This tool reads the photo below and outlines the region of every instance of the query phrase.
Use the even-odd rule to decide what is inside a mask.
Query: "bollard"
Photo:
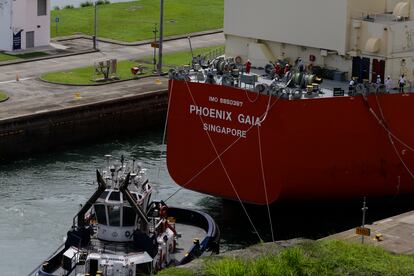
[[[20,78],[19,79],[19,75],[20,74],[16,73],[16,82],[19,82]]]

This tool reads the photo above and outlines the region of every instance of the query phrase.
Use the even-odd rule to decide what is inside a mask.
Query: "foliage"
[[[95,2],[97,3],[95,4],[99,5],[110,4],[110,1],[106,0],[99,0]]]
[[[29,53],[17,54],[8,54],[0,53],[0,62],[2,61],[6,61],[20,59],[28,59],[40,57],[45,56],[49,55],[48,54],[44,52],[27,52]]]
[[[43,52],[30,52],[26,53],[20,54],[16,54],[13,56],[23,59],[29,59],[41,57],[47,56],[50,54]]]
[[[187,50],[188,51],[180,51],[169,53],[163,55],[163,62],[166,66],[173,67],[185,65],[189,65],[191,63],[192,57],[191,52]],[[194,56],[207,54],[216,50],[220,51],[224,51],[224,46],[219,45],[221,46],[215,46],[203,48],[197,48],[193,49],[193,54]],[[141,59],[140,60],[140,61],[148,63],[152,63],[152,56],[148,56]],[[157,58],[158,60],[158,55]]]
[[[113,3],[106,5],[100,5],[97,10],[98,20],[98,37],[108,38],[123,41],[139,41],[154,38],[153,32],[155,24],[159,24],[159,1],[147,0],[141,0],[131,2]],[[185,34],[202,31],[221,28],[223,27],[224,0],[201,0],[197,1],[189,0],[165,0],[164,9],[164,36],[169,36]],[[77,8],[54,10],[51,13],[51,20],[53,21],[55,17],[60,17],[59,28],[59,36],[64,36],[71,35],[75,33],[81,33],[93,35],[94,31],[94,7]],[[56,31],[51,21],[51,36],[56,37]]]
[[[182,268],[174,268],[174,267],[167,270],[161,270],[158,274],[157,272],[157,276],[172,276],[170,275],[179,276],[193,276],[194,274],[191,270]]]
[[[86,7],[93,6],[93,2],[89,1],[84,1],[86,2],[82,2],[80,3],[80,7]]]
[[[206,260],[201,275],[214,276],[247,275],[254,276],[301,275],[402,275],[411,275],[414,271],[414,255],[396,255],[375,246],[343,241],[327,240],[328,241],[307,242],[297,247],[293,247],[282,250],[278,255],[265,255],[256,259],[245,261],[232,257],[219,257]],[[167,269],[164,275],[169,275]],[[193,273],[192,275],[200,275],[200,273]]]
[[[65,5],[63,9],[74,9],[74,6],[72,5],[66,5],[66,7]],[[52,13],[53,15],[53,12]]]
[[[6,100],[7,98],[8,100],[8,95],[4,92],[0,91],[0,102],[2,102]]]
[[[18,59],[18,57],[17,57],[10,55],[2,53],[0,53],[0,62],[2,61],[6,61]]]
[[[72,70],[56,72],[47,73],[41,76],[41,79],[52,82],[64,84],[88,85],[97,83],[93,81],[94,71],[94,66],[89,66],[85,67],[77,68]],[[132,79],[135,77],[131,72],[131,67],[137,66],[137,63],[132,61],[119,61],[117,67],[117,74],[120,80]],[[146,70],[147,73],[143,75],[149,75],[149,70]]]
[[[41,79],[52,82],[56,83],[67,84],[76,84],[87,85],[93,84],[97,83],[93,81],[94,68],[92,66],[88,66],[66,71],[55,72],[47,73],[41,76]],[[131,73],[131,67],[137,66],[140,63],[146,62],[151,63],[152,61],[152,57],[148,56],[139,61],[119,61],[117,67],[119,79],[123,80],[132,79],[136,77]],[[169,53],[164,56],[163,62],[164,66],[173,66],[188,63],[189,60],[191,60],[191,53],[188,51],[183,51],[181,52]],[[194,52],[198,54],[210,52],[213,49],[222,48],[222,45],[213,47],[194,49]],[[144,70],[145,74],[140,76],[150,75],[152,67],[147,64],[147,68]],[[163,70],[164,71],[168,70],[164,67]]]

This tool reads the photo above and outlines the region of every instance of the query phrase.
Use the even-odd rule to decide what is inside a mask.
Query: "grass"
[[[264,276],[269,275],[347,275],[412,275],[414,272],[414,255],[396,255],[388,252],[381,248],[373,246],[341,241],[331,241],[326,241],[308,242],[300,246],[286,249],[276,255],[267,255],[253,260],[245,261],[236,258],[220,257],[205,260],[202,272],[192,272],[185,270],[182,275],[206,275],[210,276],[245,275],[260,275]],[[159,275],[179,275],[176,268],[174,274],[170,274],[168,269],[161,272]]]
[[[108,38],[127,42],[144,40],[154,38],[154,24],[159,24],[159,5],[160,1],[148,0],[141,0],[132,2],[116,3],[98,6],[98,37]],[[164,0],[164,36],[169,36],[222,28],[223,24],[224,0],[200,0],[196,1],[190,0]],[[94,18],[94,7],[87,7],[82,8],[53,10],[51,14],[51,37],[57,36],[55,18],[59,16],[58,31],[58,36],[65,36],[77,33],[81,33],[93,35]]]
[[[50,55],[44,52],[31,52],[27,53],[19,54],[12,55],[18,58],[25,59],[29,59],[41,57],[47,56]]]
[[[42,75],[41,79],[46,81],[63,84],[82,85],[86,85],[97,84],[92,79],[94,71],[93,66],[88,66],[65,71],[47,73]],[[145,76],[150,75],[153,68],[152,65],[152,56],[148,56],[138,61],[119,61],[117,67],[119,79],[122,80],[126,80],[136,78],[131,72],[130,69],[140,63],[150,63],[146,65],[145,74],[138,76]],[[188,64],[191,60],[191,55],[190,51],[182,51],[178,52],[164,54],[163,61],[164,66],[163,71],[167,71],[167,66],[172,67],[184,64]],[[216,46],[212,47],[194,49],[194,54],[208,53],[213,50],[219,49],[223,49],[223,46]],[[109,84],[112,81],[108,81]]]
[[[30,59],[40,57],[47,56],[48,54],[44,52],[29,52],[31,53],[16,54],[12,54],[14,55],[8,54],[0,53],[0,62],[2,61],[6,61],[20,59]]]
[[[0,102],[2,102],[8,99],[8,95],[4,92],[0,91]]]
[[[18,57],[2,53],[0,53],[0,62],[2,61],[6,61],[18,59]]]
[[[43,74],[41,77],[42,80],[50,81],[51,82],[64,84],[83,85],[89,85],[98,83],[92,80],[94,72],[94,66],[88,66],[66,71],[55,72]],[[131,73],[131,67],[137,66],[137,62],[131,61],[119,61],[117,68],[117,75],[120,80],[132,79],[136,77]],[[144,72],[147,72],[138,76],[145,76],[150,75],[151,71],[148,67]]]
[[[192,59],[192,56],[190,51],[178,51],[176,52],[168,53],[163,55],[163,62],[166,66],[173,67],[184,65],[190,63]],[[205,54],[214,51],[222,51],[224,54],[224,46],[211,46],[213,47],[199,48],[193,49],[193,53],[195,57],[196,56],[200,54]],[[144,59],[140,59],[140,61],[150,63],[152,63],[152,55],[147,57],[142,58]]]

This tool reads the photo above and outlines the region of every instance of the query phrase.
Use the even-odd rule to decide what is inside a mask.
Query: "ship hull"
[[[238,88],[173,80],[169,87],[167,162],[169,172],[176,183],[186,188],[215,196],[257,204],[268,204],[281,200],[322,199],[341,199],[414,193],[414,149],[414,94],[386,94],[370,95],[366,98],[359,96],[288,100],[247,91]]]

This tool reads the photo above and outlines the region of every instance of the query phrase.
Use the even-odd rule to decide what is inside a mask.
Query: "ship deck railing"
[[[372,22],[384,24],[389,25],[397,24],[402,22],[413,21],[408,17],[401,17],[401,18],[396,16],[390,12],[389,13],[379,12],[370,12],[359,10],[360,11],[355,11],[351,14],[351,18],[357,20]],[[414,12],[414,9],[409,10],[409,14],[413,14],[411,13]]]

